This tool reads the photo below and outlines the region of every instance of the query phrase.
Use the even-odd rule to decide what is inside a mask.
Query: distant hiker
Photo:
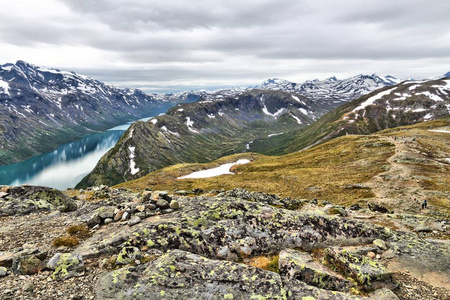
[[[422,204],[422,209],[423,209],[427,208],[427,200],[425,199]]]

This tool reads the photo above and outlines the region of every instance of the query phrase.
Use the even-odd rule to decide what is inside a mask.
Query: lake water
[[[73,187],[85,176],[93,169],[101,157],[110,149],[114,146],[124,132],[131,124],[131,122],[110,129],[105,132],[87,136],[80,140],[60,146],[57,150],[34,157],[22,162],[3,166],[0,166],[0,185],[19,185],[24,184],[46,186],[61,189],[65,189]],[[141,119],[146,121],[152,117]]]

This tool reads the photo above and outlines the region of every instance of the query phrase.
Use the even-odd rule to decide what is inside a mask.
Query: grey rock
[[[35,284],[32,282],[26,282],[23,287],[23,290],[27,292],[32,292],[35,288]]]
[[[165,209],[170,207],[170,205],[168,201],[164,199],[159,199],[156,203],[157,207],[162,208],[160,209]]]
[[[319,288],[337,291],[348,292],[351,286],[350,282],[338,274],[318,262],[313,260],[310,254],[301,252],[291,249],[285,249],[280,252],[279,257],[279,265],[280,275],[287,278],[288,280],[295,279],[302,281],[309,285],[315,286]]]
[[[104,220],[104,224],[106,225],[109,224],[113,222],[113,219],[111,218],[107,218]]]
[[[375,291],[373,296],[375,296],[372,298],[379,300],[399,300],[399,299],[391,290],[386,288],[382,288]]]
[[[61,280],[67,279],[73,277],[78,277],[84,275],[85,268],[83,260],[79,255],[68,253],[56,253],[52,258],[47,264],[47,268],[48,267],[53,270],[52,277],[55,280]]]
[[[6,267],[0,267],[0,277],[3,277],[7,275],[8,273],[8,271]]]
[[[388,247],[385,241],[384,241],[380,239],[375,239],[373,242],[373,244],[377,246],[379,248],[383,250],[387,250],[388,248]]]
[[[110,218],[114,218],[114,214],[115,208],[114,206],[107,206],[103,207],[100,207],[97,211],[98,216],[103,219]]]
[[[283,287],[280,276],[276,273],[237,263],[226,261],[213,260],[187,252],[178,250],[171,250],[150,263],[133,268],[124,268],[102,275],[97,284],[95,290],[98,299],[125,299],[148,300],[164,298],[173,299],[179,298],[192,299],[285,299]]]
[[[141,222],[141,218],[137,216],[133,216],[133,218],[132,216],[128,222],[128,225],[131,226],[135,225]]]
[[[170,208],[176,210],[180,208],[180,205],[178,201],[174,200],[173,199],[170,203]]]

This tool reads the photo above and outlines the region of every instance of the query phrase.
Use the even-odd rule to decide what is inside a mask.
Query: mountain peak
[[[444,77],[450,77],[450,71],[446,73],[445,72]]]

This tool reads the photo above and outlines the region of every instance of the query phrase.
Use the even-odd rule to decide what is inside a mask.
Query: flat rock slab
[[[327,248],[325,251],[325,257],[335,268],[352,277],[360,284],[364,286],[366,289],[370,289],[374,281],[390,281],[392,274],[389,270],[380,263],[372,260],[367,257],[336,248]]]
[[[135,268],[124,268],[108,273],[99,279],[96,288],[97,299],[209,299],[286,299],[285,291],[280,276],[276,273],[233,262],[208,259],[204,257],[180,250],[171,250],[157,259],[145,265]]]
[[[368,298],[356,296],[339,292],[322,289],[312,286],[310,286],[303,282],[295,279],[291,279],[293,280],[286,281],[284,286],[287,291],[287,300],[296,300],[300,299],[305,300],[356,300],[363,299],[380,300],[376,298]]]
[[[290,249],[280,251],[279,258],[279,263],[280,275],[292,279],[296,279],[316,287],[329,290],[349,292],[351,286],[350,282],[337,273],[318,262],[314,261],[310,254]]]

